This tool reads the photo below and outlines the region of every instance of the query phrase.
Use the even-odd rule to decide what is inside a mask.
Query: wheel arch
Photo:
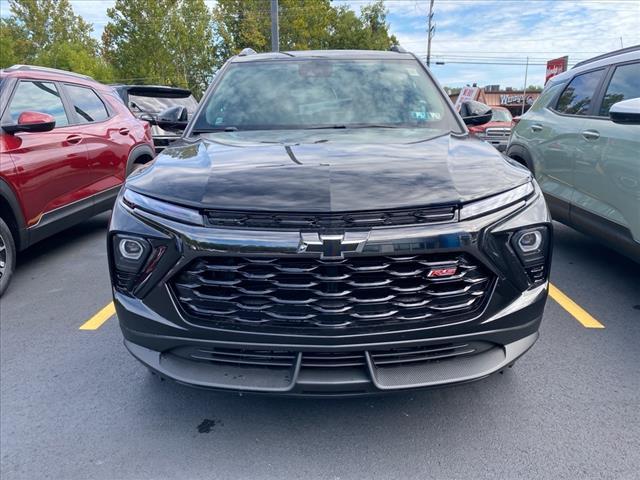
[[[135,163],[140,163],[144,164],[151,160],[155,157],[155,153],[152,147],[146,144],[142,144],[134,147],[129,154],[127,162],[125,175],[127,176],[133,171]]]
[[[532,157],[528,150],[525,146],[518,144],[511,144],[507,150],[506,155],[520,163],[526,167],[535,175],[535,171],[533,162]]]
[[[0,178],[0,214],[7,224],[14,238],[17,250],[22,250],[28,246],[28,239],[27,230],[23,215],[17,197],[9,184],[4,179]]]

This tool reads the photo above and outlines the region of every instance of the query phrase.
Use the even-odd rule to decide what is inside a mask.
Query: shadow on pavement
[[[47,255],[66,248],[72,248],[76,246],[87,238],[100,232],[106,233],[110,217],[110,212],[105,212],[89,219],[79,224],[60,232],[37,243],[18,254],[17,263],[18,269],[38,260]]]
[[[640,274],[640,265],[629,258],[617,252],[604,244],[597,241],[589,236],[554,221],[554,263],[558,260],[561,254],[563,261],[571,265],[580,263],[586,268],[605,268],[611,270],[615,270],[617,274],[621,274],[636,275]]]

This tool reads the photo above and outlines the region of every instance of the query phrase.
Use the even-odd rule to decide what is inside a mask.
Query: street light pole
[[[522,111],[521,114],[522,116],[525,112],[526,97],[527,81],[528,71],[529,57],[527,56],[526,66],[525,71],[525,75],[523,91]]]
[[[279,9],[278,4],[278,0],[271,0],[271,34],[272,52],[279,52],[279,18],[278,11]]]
[[[433,10],[434,4],[434,0],[430,0],[430,5],[428,19],[428,32],[427,55],[427,66],[430,66],[431,48],[431,44],[432,38],[435,32],[435,25],[433,21],[433,17],[434,15]]]

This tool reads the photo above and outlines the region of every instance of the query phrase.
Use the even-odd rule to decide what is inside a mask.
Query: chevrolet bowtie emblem
[[[299,253],[308,252],[319,252],[322,259],[344,259],[344,252],[361,252],[369,236],[369,232],[347,232],[344,234],[320,234],[316,233],[302,232],[300,244],[298,250]]]

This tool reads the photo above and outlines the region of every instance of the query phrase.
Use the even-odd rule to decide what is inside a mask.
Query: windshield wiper
[[[237,127],[233,126],[229,126],[225,127],[216,128],[202,129],[196,129],[192,131],[192,134],[213,133],[218,132],[234,132],[239,130]]]
[[[391,129],[404,128],[411,128],[408,126],[403,125],[385,124],[336,124],[334,125],[329,125],[305,127],[303,129],[307,130],[324,129],[353,129],[376,128],[387,128]]]

